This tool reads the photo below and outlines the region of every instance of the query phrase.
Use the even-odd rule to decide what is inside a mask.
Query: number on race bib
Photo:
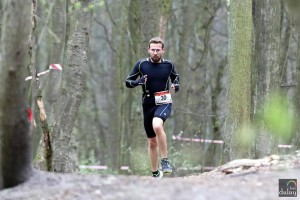
[[[172,103],[171,93],[168,91],[160,91],[162,92],[157,92],[154,94],[155,98],[155,104],[159,105],[162,104],[167,104]]]

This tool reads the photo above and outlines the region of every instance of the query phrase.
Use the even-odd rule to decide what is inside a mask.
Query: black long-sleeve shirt
[[[168,60],[162,59],[162,62],[158,63],[155,63],[151,62],[150,58],[145,58],[147,59],[140,60],[136,63],[133,69],[126,79],[126,86],[129,88],[133,88],[139,85],[138,82],[137,78],[142,76],[147,75],[147,81],[145,85],[142,85],[143,94],[143,98],[145,95],[152,96],[155,92],[166,91],[164,90],[169,90],[169,80],[171,80],[171,83],[178,84],[179,84],[179,76],[176,71],[174,64],[170,61]],[[152,99],[148,101],[154,102],[154,98],[151,98]]]

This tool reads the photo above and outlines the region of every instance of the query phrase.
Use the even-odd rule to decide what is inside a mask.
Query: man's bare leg
[[[153,128],[155,133],[156,133],[157,142],[159,150],[160,153],[162,158],[167,158],[167,141],[165,132],[163,126],[163,120],[161,118],[155,117],[154,116],[152,123]]]
[[[148,138],[148,152],[151,164],[151,168],[152,172],[154,172],[158,170],[158,159],[159,153],[158,151],[157,138],[155,137],[151,138]]]
[[[153,117],[153,123],[152,123],[155,134],[156,133],[158,148],[160,152],[162,160],[161,161],[162,172],[166,174],[166,173],[170,173],[174,170],[173,169],[171,162],[168,160],[167,153],[167,140],[165,132],[163,126],[163,120],[159,118],[155,117],[154,119]]]

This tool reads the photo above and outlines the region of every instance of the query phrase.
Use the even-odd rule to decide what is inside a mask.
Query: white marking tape
[[[280,144],[279,143],[278,148],[292,148],[292,145],[286,145]]]
[[[51,71],[49,70],[60,71],[62,70],[62,65],[58,64],[50,64],[49,67],[49,69],[45,71],[43,71],[37,74],[37,78],[38,77],[42,75],[47,74],[49,72]],[[31,80],[32,78],[32,76],[29,76],[25,78],[25,81]]]
[[[105,170],[109,168],[106,166],[99,166],[85,165],[80,165],[79,168],[84,169],[92,169]]]
[[[62,65],[58,64],[50,64],[49,69],[58,70],[62,71],[60,70],[62,70]]]
[[[177,140],[189,142],[193,142],[208,143],[222,144],[225,142],[222,140],[213,140],[207,139],[191,138],[186,138],[179,136],[173,135],[172,138],[173,140]]]
[[[107,166],[95,165],[79,165],[79,168],[82,169],[90,169],[103,170],[107,170],[108,168]],[[130,170],[129,167],[130,166],[122,166],[121,165],[120,170]]]

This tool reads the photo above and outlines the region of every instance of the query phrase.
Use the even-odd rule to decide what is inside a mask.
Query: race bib
[[[155,99],[155,103],[156,105],[163,104],[167,104],[172,103],[171,93],[168,91],[160,91],[162,92],[158,92],[154,93]]]

